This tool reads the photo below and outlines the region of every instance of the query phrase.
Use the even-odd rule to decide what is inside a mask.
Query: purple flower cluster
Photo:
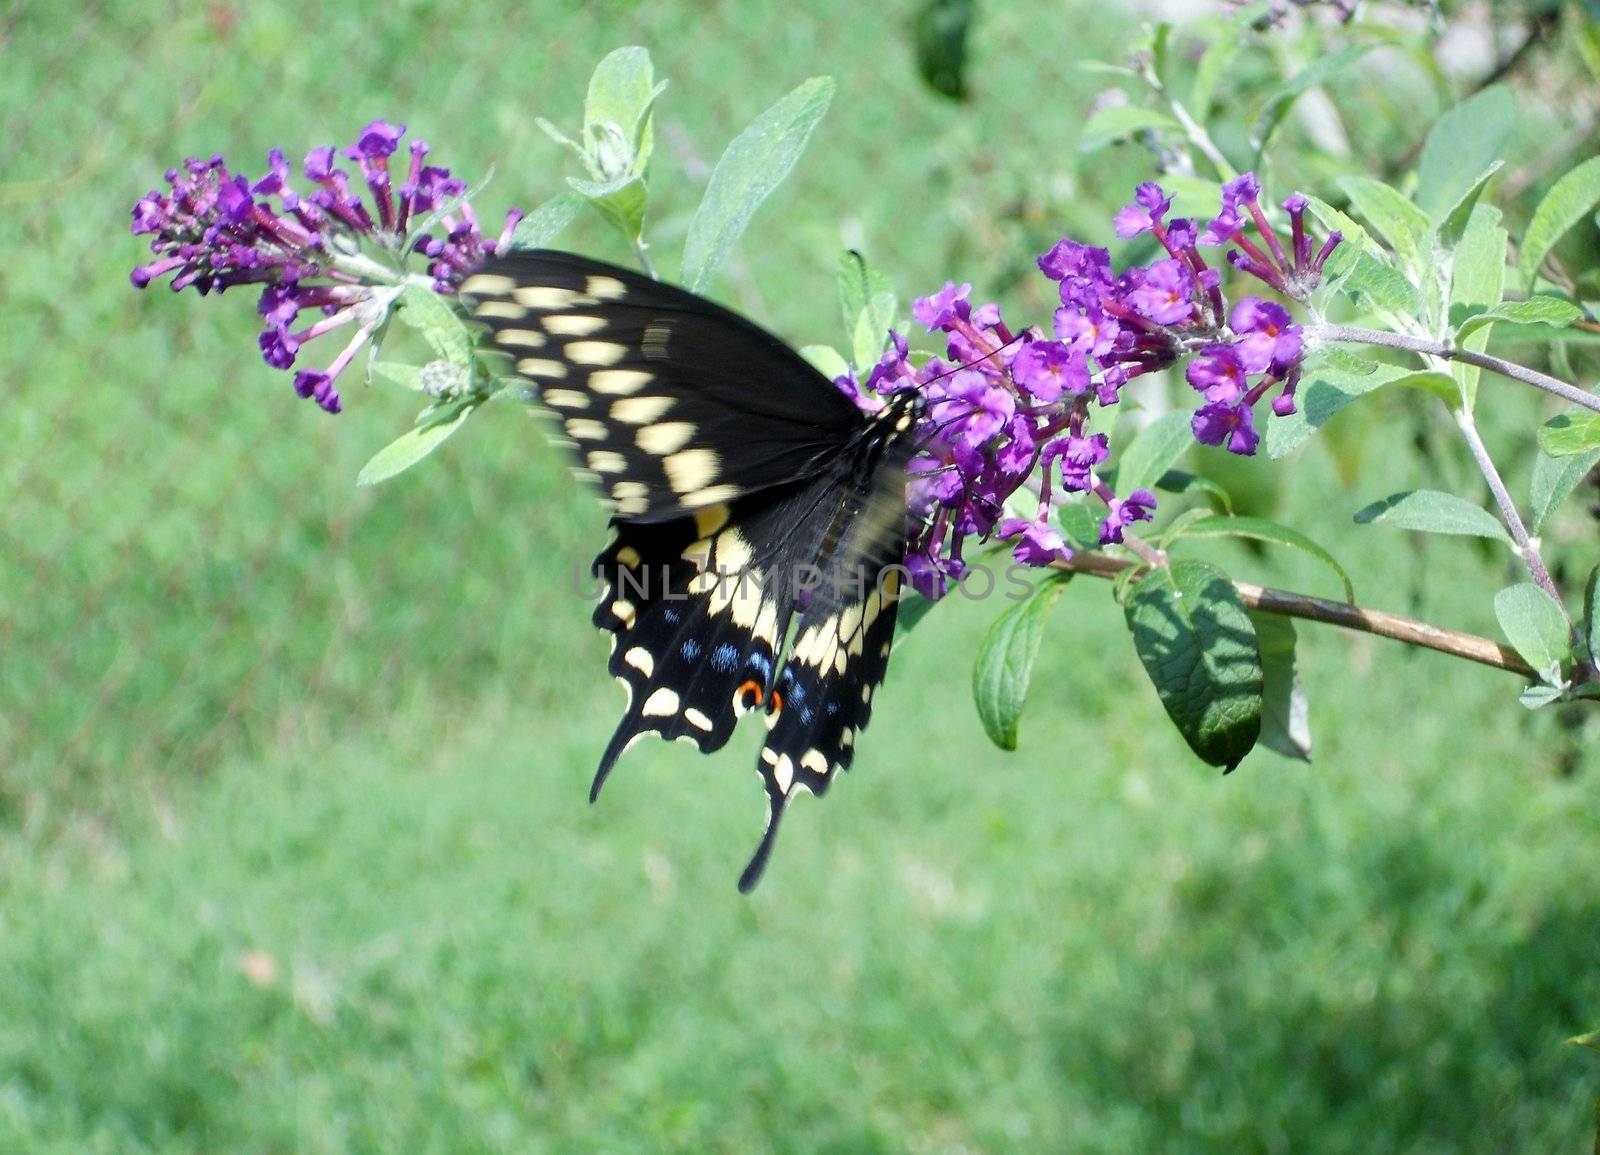
[[[910,513],[918,524],[905,560],[915,587],[934,598],[964,574],[963,547],[969,536],[1012,542],[1013,557],[1024,564],[1045,565],[1070,557],[1072,551],[1048,519],[1056,494],[1093,495],[1106,509],[1098,530],[1101,545],[1123,542],[1131,525],[1151,519],[1157,498],[1145,488],[1118,497],[1096,473],[1110,452],[1106,435],[1087,430],[1095,409],[1116,405],[1127,382],[1190,357],[1185,377],[1205,399],[1190,423],[1198,441],[1247,455],[1258,447],[1253,407],[1270,390],[1282,386],[1271,407],[1279,416],[1292,413],[1304,348],[1301,332],[1286,307],[1250,296],[1227,308],[1221,273],[1202,258],[1199,245],[1228,245],[1227,261],[1282,294],[1302,301],[1318,284],[1323,264],[1341,237],[1332,233],[1314,254],[1304,223],[1305,197],[1292,196],[1282,204],[1292,227],[1288,251],[1264,216],[1254,175],[1246,174],[1223,187],[1221,213],[1203,228],[1188,219],[1166,219],[1172,201],[1156,183],[1143,184],[1114,220],[1119,237],[1152,234],[1164,252],[1151,262],[1114,273],[1108,251],[1063,238],[1037,261],[1042,272],[1057,284],[1059,300],[1049,336],[1034,328],[1013,334],[994,305],[972,306],[969,286],[947,283],[940,292],[914,302],[914,320],[946,337],[946,353],[913,366],[905,338],[892,332],[892,348],[861,382],[844,377],[839,384],[865,408],[875,408],[882,394],[905,388],[919,389],[924,398],[921,448],[911,464]],[[1025,486],[1038,498],[1033,518],[1007,516],[1005,501]],[[1253,226],[1265,249],[1244,234]]]
[[[498,242],[487,244],[464,194],[467,186],[446,169],[426,164],[429,146],[420,140],[411,141],[409,169],[396,190],[389,165],[406,127],[379,120],[367,125],[354,145],[339,151],[330,146],[313,149],[304,161],[305,192],[297,191],[281,149],[269,152],[267,174],[254,182],[229,170],[221,156],[191,160],[165,174],[171,191],[152,190],[133,207],[133,234],[149,234],[156,259],[133,270],[131,282],[140,289],[169,274],[173,291],[193,286],[201,295],[243,284],[263,285],[258,308],[266,326],[258,341],[264,359],[274,368],[291,369],[305,343],[337,328],[355,324],[357,332],[326,369],[296,372],[295,391],[334,414],[342,407],[335,381],[381,324],[407,276],[404,259],[410,251],[424,255],[433,290],[448,294],[481,258],[506,247],[521,212],[510,212]],[[338,163],[340,157],[356,163],[366,194]],[[310,325],[294,328],[301,311],[318,317]],[[433,235],[434,213],[443,236]]]

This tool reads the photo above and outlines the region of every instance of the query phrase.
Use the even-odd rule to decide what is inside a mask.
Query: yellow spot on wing
[[[475,316],[482,318],[495,318],[511,320],[519,320],[526,316],[527,310],[514,302],[499,300],[491,300],[480,303],[475,310]]]
[[[573,290],[554,286],[526,286],[514,290],[512,295],[521,304],[533,309],[548,310],[562,309],[570,306],[578,295]]]
[[[696,511],[694,517],[697,533],[703,537],[709,536],[725,525],[731,513],[725,505],[717,505]]]
[[[589,380],[590,387],[597,392],[613,395],[627,395],[635,392],[652,379],[652,374],[646,371],[627,369],[601,369],[593,373]]]
[[[571,437],[580,440],[604,440],[606,436],[606,428],[601,422],[586,418],[575,418],[565,421],[565,429]]]
[[[567,344],[563,351],[568,359],[579,364],[602,366],[613,365],[627,355],[627,347],[619,343],[600,341],[574,341]]]
[[[537,358],[522,358],[515,363],[518,371],[527,375],[559,379],[565,377],[567,373],[567,368],[562,362],[554,360]]]
[[[609,413],[613,419],[625,423],[639,425],[650,423],[667,412],[672,407],[673,399],[665,396],[627,397],[614,403]]]
[[[720,464],[717,454],[711,449],[697,448],[678,452],[663,459],[663,465],[670,483],[677,493],[682,494],[700,490],[716,479]]]
[[[608,450],[597,450],[588,455],[588,465],[598,473],[620,473],[626,468],[626,460],[621,454]]]
[[[516,328],[506,328],[498,331],[495,336],[496,341],[502,345],[515,347],[538,348],[542,347],[547,343],[544,335],[532,330]]]
[[[636,444],[647,452],[658,455],[670,454],[683,447],[692,437],[695,431],[695,425],[687,422],[666,422],[646,426],[640,429],[636,437]]]
[[[671,716],[677,713],[679,704],[679,695],[668,687],[660,687],[653,692],[643,705],[641,713],[646,716]]]
[[[589,295],[601,299],[618,299],[624,297],[627,291],[624,282],[614,277],[603,275],[590,275],[586,282],[586,289]]]
[[[512,278],[502,275],[479,273],[468,277],[460,287],[462,293],[474,296],[484,295],[497,296],[508,294],[516,288],[516,282]]]
[[[738,486],[728,485],[717,485],[682,495],[680,504],[687,508],[716,505],[739,495]]]
[[[647,678],[653,673],[654,663],[653,656],[644,647],[632,647],[624,655],[625,663],[641,671]]]
[[[552,334],[578,337],[591,334],[605,327],[607,323],[604,317],[577,314],[564,314],[545,317],[542,322],[545,329]]]
[[[565,409],[583,409],[588,407],[590,403],[588,395],[580,391],[564,389],[546,389],[540,394],[541,400],[550,405]]]

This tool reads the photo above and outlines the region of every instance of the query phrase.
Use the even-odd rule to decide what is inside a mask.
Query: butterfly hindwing
[[[904,464],[909,455],[909,411],[888,411],[876,418],[863,443],[868,455],[836,516],[836,544],[824,551],[768,704],[768,734],[757,764],[767,793],[766,830],[739,883],[746,892],[759,880],[789,798],[797,788],[822,797],[836,775],[853,763],[856,740],[870,718],[873,699],[887,671],[904,571],[901,565],[905,547]]]
[[[614,539],[593,563],[603,589],[594,624],[612,636],[611,672],[629,691],[628,707],[601,761],[594,788],[596,794],[616,759],[642,733],[687,739],[705,753],[725,745],[740,714],[767,703],[777,674],[781,648],[795,605],[797,561],[815,555],[826,527],[817,509],[833,490],[830,480],[822,478],[765,491],[670,522],[613,522]]]
[[[710,301],[622,268],[565,253],[534,249],[489,259],[463,282],[462,293],[544,407],[559,421],[581,464],[608,495],[618,516],[631,520],[666,520],[820,471],[862,423],[855,406],[792,349],[757,326]]]

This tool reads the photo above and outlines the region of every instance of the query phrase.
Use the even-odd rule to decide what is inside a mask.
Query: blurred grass
[[[950,602],[899,653],[858,768],[824,805],[800,805],[754,898],[732,889],[759,822],[752,736],[712,759],[673,747],[637,747],[596,809],[582,795],[619,704],[570,576],[598,545],[602,517],[518,413],[490,412],[424,466],[375,492],[352,488],[356,469],[408,419],[407,399],[356,390],[336,422],[303,403],[253,355],[253,301],[131,292],[127,208],[181,154],[220,151],[253,170],[267,149],[343,140],[373,116],[403,117],[460,173],[497,170],[483,215],[555,192],[564,161],[531,117],[577,122],[586,70],[611,46],[645,43],[674,86],[662,108],[654,237],[671,253],[695,198],[695,174],[754,113],[808,74],[834,73],[841,93],[794,178],[756,220],[722,293],[796,341],[837,340],[830,278],[839,247],[858,244],[910,294],[956,274],[1021,315],[1044,299],[1022,276],[1032,253],[1062,230],[1093,234],[1147,164],[1130,150],[1079,158],[1071,141],[1101,80],[1071,63],[1126,48],[1127,17],[1022,5],[984,7],[966,108],[917,88],[903,13],[813,0],[788,5],[536,3],[493,11],[441,5],[14,7],[0,28],[0,243],[4,241],[0,521],[0,1152],[135,1152],[707,1150],[1576,1151],[1593,1131],[1594,1057],[1561,1041],[1600,1020],[1600,807],[1550,720],[1515,710],[1504,675],[1308,627],[1300,632],[1319,748],[1310,769],[1259,753],[1225,781],[1200,768],[1169,731],[1104,590],[1080,581],[1057,608],[1018,755],[990,749],[968,704],[967,668],[994,607]],[[1414,458],[1400,400],[1364,419],[1353,486],[1319,447],[1273,475],[1285,510],[1339,554],[1368,600],[1483,633],[1500,561],[1456,540],[1413,551],[1343,514],[1429,476]],[[1315,568],[1240,551],[1226,556],[1241,576],[1331,594]],[[623,255],[593,228],[569,242],[602,255]]]

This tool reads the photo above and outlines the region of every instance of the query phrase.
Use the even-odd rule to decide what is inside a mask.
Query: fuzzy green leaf
[[[701,203],[691,220],[683,251],[681,281],[692,292],[704,292],[761,204],[790,173],[832,100],[835,84],[830,77],[810,78],[763,112],[729,144],[713,171]]]
[[[1119,492],[1125,495],[1137,489],[1150,489],[1170,469],[1189,447],[1195,443],[1191,425],[1191,415],[1188,411],[1176,410],[1162,414],[1141,429],[1123,452],[1117,463],[1116,476]]]
[[[1600,414],[1586,408],[1557,415],[1543,424],[1538,431],[1538,440],[1541,448],[1552,457],[1560,458],[1585,453],[1600,446]]]
[[[478,402],[462,402],[439,411],[428,420],[397,438],[371,458],[357,475],[357,486],[370,486],[393,477],[429,455],[461,427],[477,406]]]
[[[1562,608],[1539,586],[1530,581],[1501,589],[1494,597],[1494,609],[1503,633],[1514,649],[1548,682],[1559,681],[1561,664],[1570,656],[1570,641]]]
[[[585,199],[572,191],[564,191],[544,202],[518,222],[511,239],[511,249],[516,250],[534,249],[547,247],[568,227],[576,220],[583,210]]]
[[[973,696],[986,735],[1002,750],[1016,749],[1020,718],[1049,613],[1065,588],[1070,575],[1051,572],[1027,599],[1007,610],[991,627],[980,648],[973,674]]]
[[[1482,178],[1486,170],[1496,161],[1502,159],[1516,122],[1516,104],[1510,88],[1495,84],[1447,110],[1429,132],[1419,164],[1414,202],[1435,221],[1442,222]]]
[[[1104,107],[1092,115],[1079,134],[1078,145],[1080,151],[1091,152],[1144,131],[1158,130],[1176,133],[1183,132],[1179,123],[1166,113],[1139,105],[1124,104]]]
[[[1556,458],[1542,452],[1536,454],[1532,471],[1531,492],[1532,515],[1529,529],[1534,533],[1541,532],[1553,514],[1584,480],[1592,468],[1600,462],[1600,446],[1577,454]]]
[[[1323,347],[1312,352],[1304,363],[1302,381],[1296,394],[1297,408],[1295,413],[1268,421],[1265,440],[1268,455],[1275,460],[1295,450],[1351,402],[1407,375],[1404,369],[1335,347]]]
[[[799,351],[810,364],[825,376],[831,380],[850,374],[850,366],[844,357],[831,346],[819,344],[803,346]]]
[[[462,318],[431,289],[415,283],[407,283],[400,294],[400,307],[397,314],[400,320],[418,332],[440,358],[455,365],[470,366],[472,338]]]
[[[1398,528],[1449,535],[1478,536],[1509,543],[1510,539],[1499,521],[1484,509],[1450,493],[1431,490],[1417,490],[1397,493],[1363,508],[1353,516],[1357,524],[1382,523]]]
[[[1309,703],[1298,669],[1296,654],[1297,633],[1292,619],[1278,615],[1252,612],[1250,616],[1256,631],[1263,672],[1263,712],[1259,743],[1286,757],[1306,762],[1311,761],[1312,739],[1309,724]]]
[[[1254,626],[1230,580],[1216,568],[1198,561],[1182,560],[1152,571],[1128,593],[1124,609],[1135,648],[1167,712],[1195,753],[1209,764],[1232,769],[1245,757],[1259,737],[1263,705],[1263,672]]]
[[[1519,256],[1519,266],[1527,291],[1532,292],[1539,268],[1559,240],[1572,228],[1585,219],[1600,202],[1600,157],[1593,157],[1583,162],[1557,180],[1535,210],[1525,233]]]
[[[1433,223],[1429,217],[1398,191],[1376,179],[1362,176],[1348,176],[1339,182],[1355,210],[1373,230],[1380,234],[1399,255],[1414,267],[1420,268],[1424,260],[1431,258]]]
[[[1353,603],[1355,599],[1353,585],[1347,572],[1327,550],[1299,531],[1266,518],[1250,516],[1225,516],[1213,515],[1188,525],[1184,535],[1191,538],[1232,537],[1248,538],[1297,550],[1314,558],[1330,569],[1339,579],[1343,587],[1346,600]]]

